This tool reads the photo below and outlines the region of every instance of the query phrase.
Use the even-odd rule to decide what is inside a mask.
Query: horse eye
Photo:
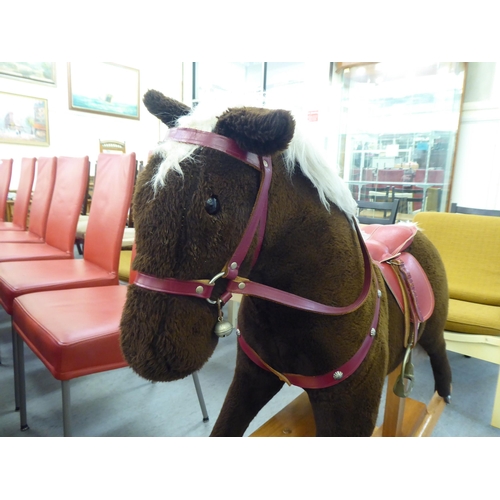
[[[220,210],[220,203],[217,197],[215,196],[211,196],[206,202],[205,208],[208,214],[212,215],[216,215]]]

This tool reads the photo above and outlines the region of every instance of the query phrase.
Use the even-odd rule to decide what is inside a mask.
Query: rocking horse
[[[406,397],[413,380],[411,353],[417,341],[429,355],[435,381],[437,405],[450,402],[451,376],[443,334],[447,314],[448,294],[444,267],[438,253],[426,236],[411,225],[375,226],[360,227],[356,220],[356,204],[346,185],[304,135],[288,111],[244,107],[231,108],[217,116],[207,114],[202,105],[192,109],[151,89],[143,97],[147,109],[170,127],[164,142],[160,143],[138,179],[134,199],[137,255],[133,265],[138,277],[129,288],[121,322],[121,344],[124,357],[136,373],[151,381],[170,381],[183,378],[202,368],[220,340],[234,329],[224,318],[222,308],[234,294],[243,294],[237,324],[238,346],[235,374],[211,436],[242,436],[253,418],[286,383],[298,385],[308,394],[316,436],[368,436],[373,435],[386,375],[403,365],[394,382],[400,397]]]

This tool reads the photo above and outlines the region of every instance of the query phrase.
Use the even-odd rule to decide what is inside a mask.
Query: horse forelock
[[[294,136],[287,150],[283,152],[284,163],[289,173],[293,175],[297,164],[305,177],[310,180],[317,190],[320,200],[329,211],[330,203],[334,204],[348,216],[352,218],[356,216],[357,205],[348,187],[338,174],[336,167],[327,159],[320,147],[316,146],[307,132],[305,125],[296,120],[296,126]],[[165,140],[158,145],[153,153],[162,157],[161,163],[152,180],[155,191],[164,186],[169,172],[174,171],[183,176],[181,163],[186,160],[193,159],[193,155],[198,146],[170,140],[167,133]],[[226,110],[227,106],[220,108],[218,113],[214,111],[214,107],[200,104],[188,115],[180,117],[175,126],[195,129],[209,132],[214,130],[219,115]]]

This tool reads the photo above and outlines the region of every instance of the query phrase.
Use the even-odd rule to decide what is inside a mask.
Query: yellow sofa
[[[500,365],[500,217],[493,217],[452,213],[422,212],[415,215],[414,220],[422,230],[436,246],[444,262],[447,274],[449,290],[449,311],[446,326],[445,337],[448,350],[466,355]],[[500,428],[500,375],[499,373],[491,425]]]

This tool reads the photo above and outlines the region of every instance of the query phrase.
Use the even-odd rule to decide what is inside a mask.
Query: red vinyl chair
[[[0,261],[22,260],[23,269],[18,269],[19,278],[23,277],[26,271],[25,264],[28,260],[42,259],[48,255],[56,253],[55,258],[73,258],[73,247],[70,238],[74,232],[86,185],[86,180],[89,170],[89,164],[88,157],[78,158],[72,158],[60,157],[56,163],[56,159],[40,159],[38,166],[37,188],[40,184],[39,196],[34,197],[34,206],[32,207],[35,211],[33,224],[40,229],[43,223],[46,227],[46,242],[16,243],[8,242],[0,243]],[[48,217],[43,215],[47,208],[48,202],[50,205]],[[2,233],[13,234],[17,231],[1,231],[0,238]],[[18,396],[16,392],[16,407],[18,407]],[[20,235],[24,235],[24,231],[18,231]],[[47,217],[47,221],[43,222],[43,217]],[[0,299],[0,304],[4,303]]]
[[[122,355],[119,339],[119,327],[126,296],[127,286],[123,285],[81,288],[24,294],[14,300],[12,320],[15,335],[18,377],[19,385],[21,430],[28,430],[24,365],[24,343],[26,343],[56,379],[62,382],[63,431],[65,437],[72,435],[70,408],[70,380],[78,377],[128,366]],[[209,420],[197,373],[195,371],[193,378],[204,421]],[[133,282],[135,272],[130,270],[129,282]],[[135,253],[135,246],[132,253],[132,260]]]
[[[7,201],[10,185],[12,173],[12,169],[13,159],[0,159],[0,222],[5,222],[5,217],[7,205]]]
[[[132,196],[135,172],[135,153],[119,155],[101,153],[98,159],[93,201],[90,211],[87,239],[83,259],[74,259],[74,237],[79,213],[85,190],[87,173],[83,174],[78,196],[67,193],[73,188],[69,182],[64,189],[59,191],[57,187],[60,177],[56,176],[56,185],[47,224],[46,243],[31,244],[0,243],[0,303],[7,313],[11,316],[13,300],[20,295],[42,291],[110,285],[118,284],[118,271],[119,255],[125,223]],[[1,262],[3,247],[12,247],[10,257],[13,258],[14,246],[18,254],[18,259],[7,262]],[[15,376],[16,409],[19,405],[18,380]],[[42,260],[48,254],[52,254],[52,259]],[[25,260],[29,254],[32,260]],[[16,357],[14,341],[14,358]],[[42,249],[37,253],[34,249]],[[62,197],[56,199],[56,194]],[[66,196],[72,196],[69,201]]]
[[[0,242],[0,263],[15,261],[69,259],[74,259],[73,245],[74,237],[70,242],[69,233],[75,231],[78,216],[83,200],[89,168],[88,157],[77,158],[59,157],[57,161],[57,172],[46,225],[45,241],[28,243],[22,242]]]
[[[0,243],[11,242],[36,243],[40,243],[44,241],[46,231],[48,215],[56,177],[57,160],[54,156],[53,158],[38,158],[36,183],[32,198],[30,213],[28,231],[8,230],[0,231]]]
[[[0,245],[0,303],[8,314],[12,314],[12,302],[17,296],[38,291],[111,285],[118,284],[118,268],[119,254],[126,217],[132,195],[135,170],[135,154],[114,155],[101,153],[98,160],[93,200],[90,212],[87,239],[83,259],[74,259],[74,236],[78,217],[85,190],[86,176],[79,187],[79,196],[72,195],[71,213],[67,213],[70,204],[67,198],[71,185],[60,191],[65,199],[53,200],[49,214],[45,244],[21,244],[5,243]],[[44,250],[40,250],[36,260],[22,261],[31,249],[34,257],[36,249],[51,246],[58,251],[45,250],[51,253],[52,259],[42,261]],[[19,252],[16,261],[2,262],[2,248],[11,246]],[[56,179],[56,192],[58,179]]]
[[[20,180],[16,194],[16,198],[14,202],[14,210],[12,222],[0,221],[0,230],[8,230],[25,231],[27,226],[27,219],[35,173],[36,158],[23,158],[21,164]]]

